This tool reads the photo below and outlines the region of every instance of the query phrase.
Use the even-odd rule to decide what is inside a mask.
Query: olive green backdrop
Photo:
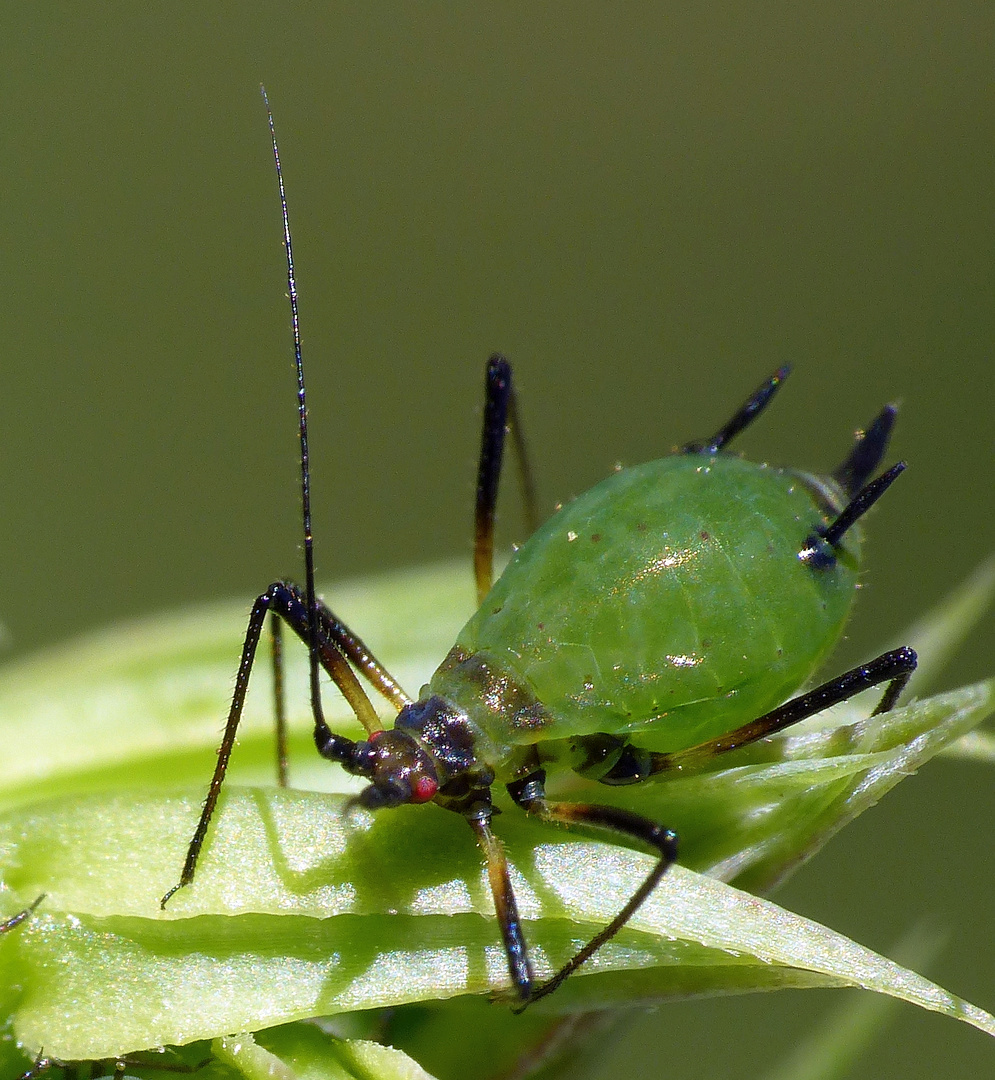
[[[501,3],[116,3],[7,5],[0,31],[0,584],[0,617],[21,651],[115,619],[221,596],[249,596],[298,565],[295,417],[278,208],[258,83],[265,80],[276,112],[293,215],[311,400],[318,559],[322,580],[468,551],[482,361],[495,348],[514,358],[544,506],[584,489],[617,462],[641,461],[713,428],[772,367],[790,361],[796,370],[772,412],[741,443],[752,455],[816,468],[836,464],[855,430],[887,399],[903,403],[894,451],[912,466],[873,517],[867,578],[843,661],[865,654],[951,587],[990,551],[994,468],[992,70],[995,11],[990,3]],[[995,769],[939,762],[855,826],[781,892],[780,900],[883,950],[924,916],[953,934],[930,974],[988,1009],[995,1007],[995,873],[989,856]],[[836,997],[813,993],[675,1006],[637,1020],[633,1036],[591,1075],[758,1076]],[[935,1078],[994,1069],[995,1044],[961,1026],[907,1009],[855,1075]],[[950,683],[995,673],[995,620],[988,620],[951,671]],[[504,537],[515,538],[518,518],[508,499]]]

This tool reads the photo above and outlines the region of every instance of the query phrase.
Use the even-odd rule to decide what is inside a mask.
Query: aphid
[[[776,732],[871,687],[887,684],[876,712],[892,709],[917,663],[911,648],[896,649],[790,700],[838,640],[855,592],[861,538],[859,520],[905,467],[901,462],[874,479],[894,421],[895,408],[885,407],[830,477],[748,462],[725,451],[728,443],[764,409],[788,372],[782,368],[767,380],[716,434],[657,461],[618,471],[561,509],[535,531],[492,585],[494,511],[506,435],[511,430],[530,493],[510,366],[500,355],[489,360],[476,502],[475,573],[480,605],[418,701],[411,699],[352,630],[315,596],[304,383],[290,229],[277,142],[269,117],[282,208],[298,385],[305,565],[305,588],[279,580],[257,598],[250,616],[226,727],[211,785],[178,882],[161,903],[191,881],[226,772],[260,635],[269,613],[275,646],[278,741],[284,746],[279,641],[282,620],[308,645],[315,746],[321,755],[370,782],[354,801],[369,810],[430,801],[465,817],[484,855],[512,983],[521,1007],[550,993],[626,924],[678,855],[673,831],[625,808],[546,800],[547,768],[569,769],[605,785],[635,784],[672,773]],[[492,786],[501,783],[522,810],[546,821],[595,826],[643,843],[658,855],[657,864],[615,918],[549,980],[536,984],[501,844],[492,832]],[[324,668],[367,731],[358,742],[330,731],[322,714],[318,668]],[[385,729],[360,682],[361,677],[398,711],[392,728]]]

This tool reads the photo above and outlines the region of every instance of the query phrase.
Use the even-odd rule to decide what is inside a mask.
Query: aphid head
[[[393,729],[374,732],[367,741],[357,744],[352,771],[372,781],[357,797],[358,804],[370,810],[401,805],[405,803],[422,803],[430,801],[438,792],[439,782],[435,767],[430,757],[411,735],[403,731]]]

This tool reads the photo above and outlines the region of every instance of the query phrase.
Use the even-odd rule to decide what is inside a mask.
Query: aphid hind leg
[[[44,1050],[40,1050],[30,1068],[19,1077],[18,1080],[36,1080],[54,1066],[61,1067],[65,1064],[60,1060],[52,1058],[45,1055]]]
[[[519,418],[511,366],[504,356],[495,353],[488,360],[485,371],[485,395],[480,452],[478,462],[474,526],[474,569],[479,605],[493,584],[493,565],[495,512],[506,437],[510,430],[515,448],[528,533],[536,531],[538,517],[533,475],[529,464]]]
[[[677,837],[674,832],[649,819],[622,808],[592,804],[547,801],[544,788],[546,772],[538,770],[529,777],[508,785],[509,793],[516,803],[528,813],[545,821],[574,825],[590,826],[622,834],[655,850],[659,856],[656,865],[614,918],[548,980],[533,990],[521,1008],[553,992],[575,971],[622,929],[655,888],[668,868],[677,859]]]
[[[881,700],[871,715],[891,711],[917,666],[917,656],[912,648],[904,647],[884,653],[866,664],[858,666],[730,732],[692,747],[671,753],[650,752],[627,745],[613,767],[597,779],[609,785],[629,784],[680,769],[694,770],[716,756],[762,739],[876,686],[887,684]]]

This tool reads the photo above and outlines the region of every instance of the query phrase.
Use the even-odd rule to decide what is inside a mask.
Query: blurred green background
[[[11,5],[0,42],[0,302],[1,618],[18,653],[113,620],[227,595],[249,596],[299,566],[294,396],[276,192],[258,83],[266,82],[276,114],[293,217],[311,402],[318,564],[323,580],[469,551],[469,521],[483,360],[495,348],[514,358],[544,507],[584,489],[618,462],[638,462],[711,430],[777,364],[796,366],[772,413],[740,445],[754,456],[816,468],[838,463],[852,434],[888,399],[904,406],[893,449],[912,466],[874,516],[866,586],[839,665],[865,655],[953,586],[992,549],[993,416],[993,6],[985,2],[632,4],[134,3]],[[995,1009],[991,768],[939,762],[855,825],[777,895],[780,901],[884,951],[923,917],[953,934],[930,975],[982,1006]],[[591,1076],[758,1076],[837,999],[822,992],[679,1005],[637,1018],[630,1038],[591,1065]],[[908,1008],[854,1075],[934,1078],[993,1070],[995,1045],[973,1030]],[[950,685],[995,672],[995,620],[989,619],[951,670]],[[504,538],[521,534],[515,510],[508,510]]]

